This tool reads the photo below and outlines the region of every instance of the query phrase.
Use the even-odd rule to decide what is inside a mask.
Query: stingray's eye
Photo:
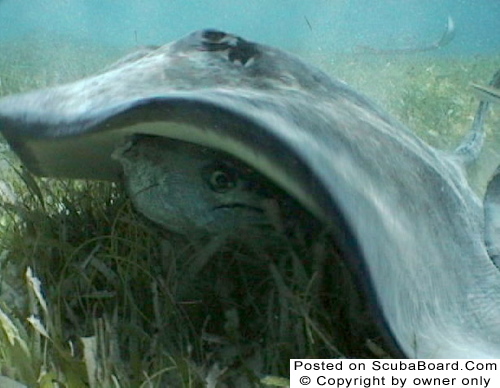
[[[204,178],[212,191],[219,193],[224,193],[229,191],[233,189],[237,186],[239,178],[238,173],[236,169],[224,163],[217,162],[207,166],[204,172]]]

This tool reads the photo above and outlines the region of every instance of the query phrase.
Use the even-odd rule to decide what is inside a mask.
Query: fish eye
[[[208,171],[206,171],[206,180],[211,190],[218,193],[224,193],[229,191],[233,189],[237,186],[238,180],[238,175],[236,171],[231,167],[221,163],[216,163],[208,168]]]

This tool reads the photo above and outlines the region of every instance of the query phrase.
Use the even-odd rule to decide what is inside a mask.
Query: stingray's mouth
[[[232,204],[227,204],[214,207],[213,210],[230,209],[245,209],[253,211],[262,214],[264,213],[264,210],[258,207],[245,204],[241,203],[234,203]]]

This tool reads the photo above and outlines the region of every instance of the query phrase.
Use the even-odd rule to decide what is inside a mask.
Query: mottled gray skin
[[[248,164],[301,204],[332,230],[332,240],[350,270],[388,342],[394,346],[393,355],[420,358],[500,358],[500,272],[490,259],[484,239],[484,222],[482,202],[469,186],[464,167],[474,161],[481,149],[483,134],[480,118],[454,153],[444,152],[430,147],[372,102],[346,85],[285,52],[219,31],[202,30],[152,51],[146,50],[119,63],[103,73],[69,84],[0,99],[0,131],[29,169],[38,175],[82,179],[116,179],[123,167],[109,156],[125,138],[135,134],[161,136],[193,143],[227,153]],[[163,181],[154,178],[143,184],[144,189]],[[196,220],[201,214],[193,212],[189,217]],[[209,217],[205,224],[218,222]],[[482,117],[486,109],[477,109]],[[141,177],[140,170],[131,176]]]
[[[269,221],[264,208],[268,196],[257,182],[255,173],[229,157],[210,149],[192,144],[159,137],[140,137],[128,142],[114,152],[113,157],[123,165],[124,179],[127,190],[137,210],[151,220],[170,231],[185,235],[190,235],[198,232],[214,234],[233,232],[235,228],[268,225]]]

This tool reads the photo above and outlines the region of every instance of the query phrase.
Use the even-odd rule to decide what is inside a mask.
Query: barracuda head
[[[148,136],[136,138],[114,152],[113,157],[122,163],[127,190],[138,211],[167,230],[187,235],[195,232],[205,231],[212,234],[226,233],[238,227],[259,226],[269,225],[269,220],[265,213],[265,202],[272,198],[270,190],[261,184],[262,179],[256,172],[229,156],[197,145],[165,138]]]

